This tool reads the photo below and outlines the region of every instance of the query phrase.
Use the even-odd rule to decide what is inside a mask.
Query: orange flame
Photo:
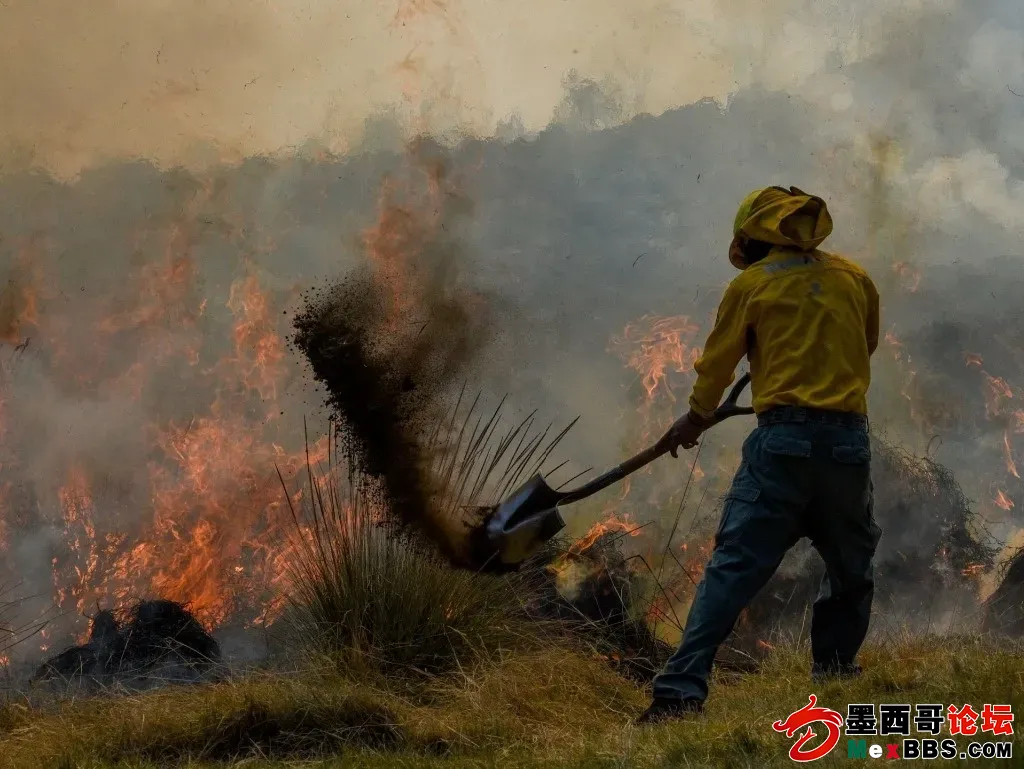
[[[686,316],[662,317],[651,315],[645,315],[633,323],[627,325],[620,336],[614,337],[612,343],[624,357],[627,365],[638,373],[649,399],[655,397],[656,392],[662,393],[672,401],[676,400],[672,384],[666,376],[670,373],[690,373],[702,350],[691,345],[700,328]]]
[[[588,550],[605,534],[615,531],[622,531],[631,536],[637,536],[640,532],[639,527],[629,521],[628,515],[620,519],[611,514],[607,519],[593,524],[585,535],[571,546],[569,552],[579,554]]]
[[[1009,399],[1013,399],[1013,391],[1005,380],[1000,377],[995,377],[983,372],[987,382],[988,388],[986,395],[986,410],[989,417],[996,416],[1000,411],[1003,401]]]
[[[914,266],[906,262],[896,262],[894,265],[894,270],[900,278],[902,286],[905,290],[911,293],[916,292],[919,286],[921,278],[921,271]]]
[[[238,273],[220,298],[203,297],[195,248],[206,231],[203,207],[216,190],[210,182],[165,230],[140,230],[131,246],[138,254],[155,253],[108,295],[76,294],[73,318],[43,241],[26,244],[20,266],[0,297],[0,343],[22,344],[28,330],[51,379],[68,394],[87,402],[101,396],[137,409],[137,434],[125,434],[128,447],[113,470],[69,443],[59,456],[53,482],[36,478],[41,522],[64,534],[49,559],[54,596],[59,607],[77,618],[78,631],[98,602],[110,605],[141,597],[161,597],[186,603],[208,625],[216,626],[231,618],[243,621],[255,610],[270,618],[281,608],[292,554],[288,543],[294,526],[277,474],[278,468],[291,492],[307,462],[301,422],[284,424],[279,415],[298,399],[288,394],[295,374],[286,355],[285,335],[291,331],[277,292],[269,290],[252,264],[249,245],[238,259]],[[368,254],[389,289],[397,320],[410,309],[409,296],[426,288],[408,285],[409,257],[440,224],[439,202],[448,191],[441,167],[431,166],[424,195],[397,202],[396,185],[384,182],[378,222],[364,233]],[[25,427],[10,415],[9,393],[0,370],[0,474],[13,471]],[[8,476],[0,475],[0,549],[21,513],[7,505]],[[326,457],[328,440],[325,436],[308,448],[313,468]],[[236,246],[247,235],[234,223],[226,237]],[[52,638],[43,634],[41,648],[63,643],[59,628]],[[224,339],[209,331],[223,321],[229,330]],[[75,327],[94,332],[95,344],[70,341],[90,338]],[[273,247],[262,237],[255,250]]]
[[[1005,459],[1007,471],[1016,478],[1020,478],[1013,456],[1008,431],[1004,431],[1003,440]]]
[[[986,569],[985,563],[973,563],[967,565],[961,572],[964,576],[973,577],[981,575]]]

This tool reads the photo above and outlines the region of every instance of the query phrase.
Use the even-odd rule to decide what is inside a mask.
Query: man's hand
[[[701,434],[710,426],[710,421],[702,418],[691,410],[677,420],[660,440],[659,445],[669,451],[674,458],[678,457],[677,450],[680,445],[687,450],[695,447]]]

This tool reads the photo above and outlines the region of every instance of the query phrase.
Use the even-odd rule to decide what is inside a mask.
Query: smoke
[[[346,457],[365,475],[382,483],[385,505],[397,521],[433,542],[449,560],[460,564],[465,553],[457,521],[446,520],[434,500],[436,479],[431,477],[430,437],[432,428],[447,417],[443,395],[463,376],[488,339],[488,307],[483,297],[470,295],[457,282],[465,259],[457,240],[461,221],[469,212],[467,202],[459,197],[457,181],[447,178],[445,158],[417,145],[414,159],[426,178],[427,195],[412,190],[396,191],[393,183],[386,184],[379,223],[363,237],[370,262],[346,277],[308,295],[303,311],[295,318],[295,343],[309,362],[314,377],[327,390],[327,403],[338,417]]]
[[[48,0],[5,4],[0,116],[0,330],[8,365],[2,408],[4,567],[41,611],[56,598],[68,616],[59,633],[81,632],[95,603],[160,590],[165,598],[197,601],[215,618],[232,615],[234,604],[215,597],[275,576],[273,544],[261,535],[279,521],[280,491],[272,468],[301,450],[303,416],[315,435],[324,427],[323,394],[308,386],[300,357],[283,346],[304,290],[326,285],[365,263],[368,232],[379,222],[382,180],[418,172],[402,146],[411,134],[428,133],[447,146],[446,169],[471,207],[441,243],[458,243],[459,290],[492,297],[503,307],[473,380],[487,392],[554,417],[582,415],[562,450],[582,467],[614,465],[637,446],[636,409],[644,391],[609,345],[627,324],[647,314],[688,316],[706,330],[731,270],[724,254],[735,201],[766,183],[794,184],[826,197],[838,227],[826,246],[846,252],[872,270],[883,296],[883,324],[897,342],[879,350],[871,396],[873,423],[902,444],[949,466],[998,537],[1017,528],[1024,490],[1005,460],[1021,460],[1015,410],[1024,382],[1020,309],[1024,177],[1020,170],[1024,69],[1021,21],[1013,3],[922,2],[882,7],[872,3],[639,2],[482,4],[450,1],[380,4],[160,3],[90,6]],[[746,424],[738,419],[708,437],[725,481]],[[686,478],[681,464],[655,468],[672,491],[660,504],[674,512]],[[991,380],[1006,382],[1014,395],[989,403]],[[248,600],[264,601],[263,586],[245,588]],[[1014,505],[1008,511],[992,504],[999,491]],[[630,514],[645,501],[629,497],[621,506]],[[689,381],[683,372],[674,380],[681,399]],[[582,506],[572,526],[593,520]],[[90,500],[71,505],[75,487]]]

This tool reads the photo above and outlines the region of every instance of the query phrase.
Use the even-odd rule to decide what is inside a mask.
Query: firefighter
[[[861,671],[854,661],[867,633],[873,595],[873,558],[881,532],[874,520],[866,397],[870,380],[870,360],[879,339],[879,297],[869,274],[850,260],[818,249],[834,226],[825,201],[796,188],[770,187],[751,192],[735,216],[729,260],[741,273],[727,286],[702,356],[694,367],[697,374],[687,413],[677,420],[661,440],[675,458],[678,447],[694,448],[742,359],[748,357],[757,426],[743,444],[741,462],[725,499],[712,554],[690,608],[681,644],[653,683],[653,702],[638,722],[656,722],[702,711],[717,649],[731,631],[742,610],[773,575],[787,551],[804,536],[810,540],[827,566],[811,622],[812,678],[856,676]]]

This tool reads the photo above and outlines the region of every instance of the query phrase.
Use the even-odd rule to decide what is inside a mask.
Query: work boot
[[[640,725],[649,724],[655,724],[683,718],[689,715],[698,715],[703,713],[703,701],[696,699],[680,699],[655,697],[652,703],[642,715],[637,718],[636,724]]]
[[[858,677],[862,674],[862,668],[858,665],[850,663],[841,664],[837,663],[823,664],[815,662],[812,666],[811,676],[814,683],[821,683],[831,679],[850,679]]]

